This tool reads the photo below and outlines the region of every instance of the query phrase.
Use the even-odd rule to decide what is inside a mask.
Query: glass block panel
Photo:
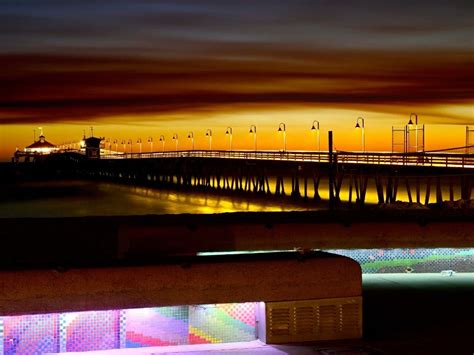
[[[255,303],[242,303],[240,304],[217,304],[190,306],[189,313],[189,344],[219,343],[251,341],[256,339],[255,320]]]
[[[349,257],[357,261],[361,265],[362,273],[439,273],[445,270],[452,270],[456,272],[472,272],[474,269],[474,248],[439,248],[435,249],[419,248],[417,249],[362,249],[348,250],[344,249],[326,250],[328,252]]]
[[[28,354],[39,354],[59,351],[58,335],[58,314],[44,314],[40,315],[31,315],[11,316],[3,317],[0,322],[3,322],[3,337],[0,337],[3,347],[3,354],[7,355]]]
[[[130,348],[152,346],[158,346],[179,345],[188,343],[188,306],[178,306],[174,307],[147,308],[139,309],[131,309],[125,310],[124,315],[126,342],[125,347]]]
[[[115,349],[120,347],[119,337],[119,311],[113,310],[108,311],[72,312],[63,314],[61,324],[62,330],[65,334],[65,351],[85,351]]]

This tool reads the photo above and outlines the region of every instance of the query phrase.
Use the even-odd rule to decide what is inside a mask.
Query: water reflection
[[[284,201],[246,196],[242,197],[199,193],[181,192],[99,182],[79,181],[51,181],[46,182],[23,183],[12,186],[2,187],[0,205],[0,218],[17,217],[48,217],[126,215],[162,214],[198,213],[202,214],[243,211],[285,211],[304,210],[309,209],[301,204],[294,204],[288,201]]]

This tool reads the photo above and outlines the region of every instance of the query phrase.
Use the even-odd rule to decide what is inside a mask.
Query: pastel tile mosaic
[[[236,337],[241,341],[248,341],[255,340],[255,303],[242,303],[240,304],[224,304],[191,306],[189,313],[189,344],[216,343],[223,343],[235,341]]]
[[[189,316],[188,306],[179,306],[175,307],[165,307],[155,308],[133,309],[125,310],[125,332],[126,338],[125,347],[130,348],[136,347],[178,345],[188,344]]]
[[[164,307],[102,311],[71,312],[52,314],[14,316],[0,317],[0,354],[18,355],[105,350],[112,349],[211,343],[235,342],[256,340],[255,321],[255,303],[244,303],[242,304],[232,304]]]
[[[100,311],[56,313],[48,314],[12,316],[0,316],[0,354],[15,355],[24,355],[77,351],[87,351],[141,347],[250,341],[256,339],[256,316],[254,303],[242,303],[240,304],[214,304]],[[326,250],[333,253],[348,256],[359,262],[364,273],[441,272],[446,269],[456,272],[474,272],[474,249],[437,248],[439,249],[369,249],[347,250]]]
[[[350,250],[344,249],[326,250],[324,251],[349,257],[357,261],[361,266],[363,273],[438,273],[444,270],[452,270],[456,272],[474,272],[474,248],[439,248],[433,249],[421,248],[400,249],[358,249]]]
[[[119,347],[119,311],[113,310],[108,311],[73,312],[61,314],[62,322],[60,332],[65,332],[65,351],[85,351],[115,349]]]
[[[56,352],[59,348],[59,340],[58,336],[59,330],[58,324],[59,314],[42,314],[40,315],[28,315],[4,317],[0,317],[0,321],[3,325],[3,330],[0,334],[0,339],[3,346],[3,354],[7,355],[22,354],[41,354],[51,352]]]

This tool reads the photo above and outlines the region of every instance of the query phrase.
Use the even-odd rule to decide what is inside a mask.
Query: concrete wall
[[[217,257],[198,257],[176,260],[165,264],[133,267],[71,269],[60,272],[56,270],[6,271],[0,272],[0,315],[69,311],[179,305],[260,301],[264,302],[349,297],[361,296],[361,271],[358,263],[349,258],[318,252],[303,255],[299,253],[280,253]]]
[[[287,250],[297,248],[307,249],[400,248],[474,247],[474,210],[466,210],[414,210],[400,211],[366,210],[260,213],[237,213],[210,215],[123,216],[115,217],[54,218],[34,219],[3,219],[0,228],[0,269],[15,268],[102,266],[130,263],[154,262],[157,255],[190,255],[204,251],[263,250]]]

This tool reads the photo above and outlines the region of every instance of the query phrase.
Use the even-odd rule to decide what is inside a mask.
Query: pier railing
[[[238,150],[234,151],[214,150],[185,150],[183,151],[175,151],[136,153],[111,152],[108,154],[102,154],[101,159],[139,159],[162,158],[202,158],[225,159],[262,160],[306,162],[325,163],[329,163],[329,153],[323,151],[319,152],[297,151],[254,151]],[[474,169],[474,154],[444,153],[435,152],[401,153],[377,152],[358,152],[336,151],[334,154],[334,161],[340,164],[361,164],[376,165],[438,167],[470,168]]]

